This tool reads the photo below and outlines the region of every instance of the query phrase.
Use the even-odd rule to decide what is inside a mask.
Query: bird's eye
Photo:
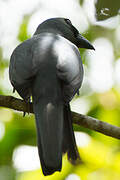
[[[69,19],[65,19],[65,22],[70,25],[72,25],[71,21]]]
[[[65,21],[69,26],[74,34],[74,35],[76,38],[79,33],[77,29],[73,26],[71,21],[69,19],[65,19]]]

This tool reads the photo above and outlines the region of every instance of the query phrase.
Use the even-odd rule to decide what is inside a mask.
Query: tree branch
[[[84,127],[89,129],[94,130],[103,134],[109,136],[119,139],[120,139],[120,127],[115,126],[110,124],[96,119],[85,115],[80,114],[73,112],[72,111],[73,123]],[[26,103],[23,100],[15,98],[12,96],[6,96],[0,95],[0,106],[12,109],[19,111],[26,112],[28,111],[28,107]],[[33,113],[33,107],[32,103],[30,103],[29,108],[29,112],[32,113]]]

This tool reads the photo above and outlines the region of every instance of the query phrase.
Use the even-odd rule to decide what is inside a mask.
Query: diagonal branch
[[[115,126],[110,124],[96,119],[85,115],[80,114],[73,112],[72,111],[73,123],[84,127],[89,129],[94,130],[103,134],[109,136],[119,139],[120,139],[120,127]],[[6,96],[0,95],[0,106],[16,110],[18,111],[27,112],[28,107],[26,103],[23,100],[15,98],[12,96]],[[33,106],[31,102],[29,108],[30,113],[33,113]]]

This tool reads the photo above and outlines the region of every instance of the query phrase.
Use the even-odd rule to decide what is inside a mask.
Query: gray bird
[[[69,103],[77,92],[81,86],[83,78],[83,67],[78,47],[79,48],[95,49],[90,43],[90,42],[84,38],[72,24],[69,19],[61,18],[52,18],[45,21],[39,25],[36,31],[32,37],[21,44],[14,50],[11,56],[9,70],[9,75],[11,83],[14,88],[25,101],[29,103],[30,102],[30,98],[32,95],[33,103],[33,108],[35,116],[37,132],[38,150],[40,158],[42,169],[44,175],[49,175],[57,171],[61,171],[62,163],[62,154],[67,153],[68,158],[70,162],[74,164],[80,160],[80,158],[76,144],[72,124],[72,119],[70,107]]]

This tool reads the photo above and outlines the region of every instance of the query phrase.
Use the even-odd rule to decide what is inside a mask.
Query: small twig
[[[80,114],[73,112],[72,111],[73,123],[84,127],[89,129],[94,130],[103,134],[109,136],[119,139],[120,139],[120,127],[115,126],[110,124],[96,119],[85,115]],[[15,98],[12,96],[6,96],[0,95],[0,106],[16,110],[18,111],[27,112],[28,107],[26,103],[23,100]],[[30,113],[33,113],[33,106],[31,102],[29,108]]]

